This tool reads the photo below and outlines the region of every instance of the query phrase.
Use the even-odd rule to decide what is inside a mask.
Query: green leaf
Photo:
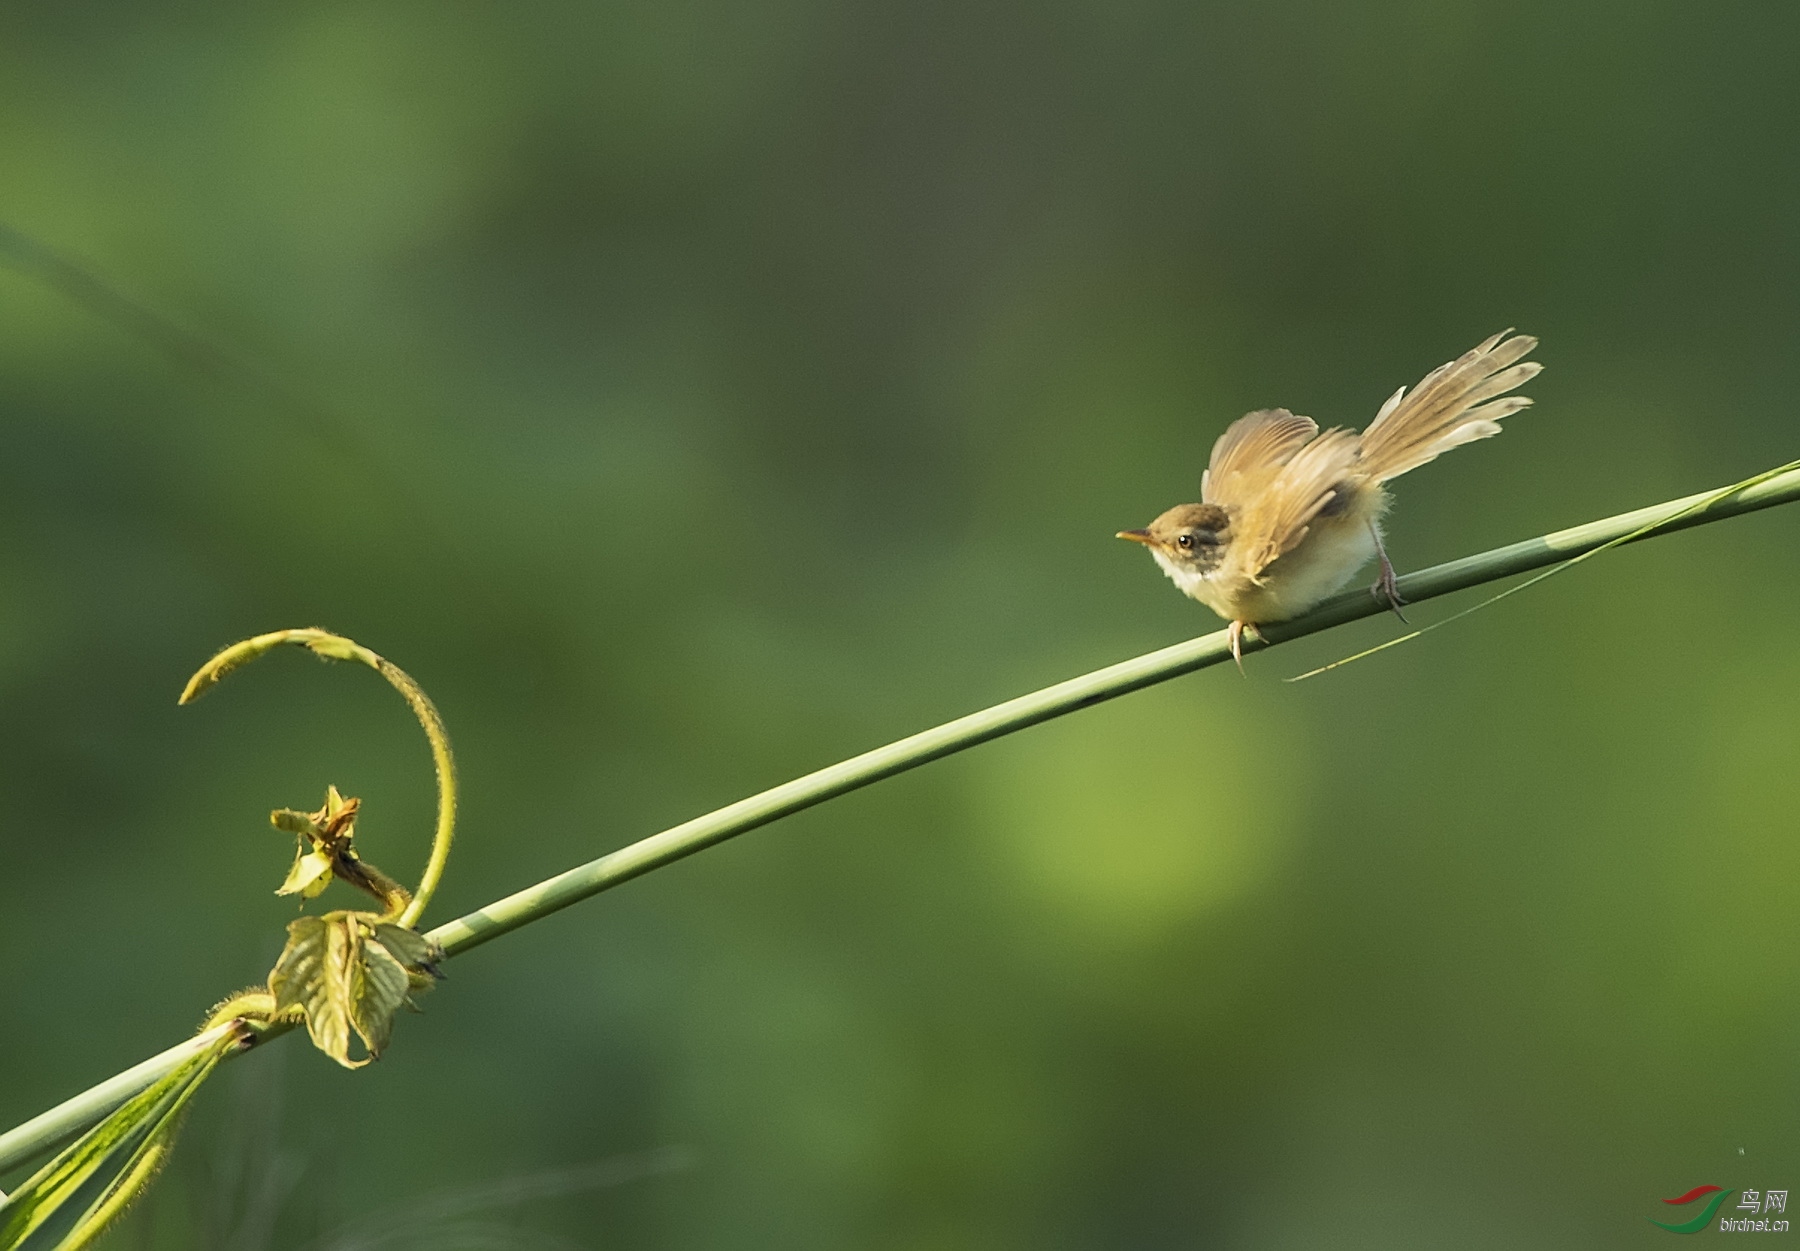
[[[352,1061],[348,1053],[349,1045],[351,989],[349,972],[353,946],[358,946],[354,927],[342,923],[348,913],[331,913],[321,917],[303,916],[289,924],[289,939],[268,981],[279,1011],[298,1007],[304,1014],[313,1045],[348,1068],[358,1068],[369,1061]]]
[[[333,877],[333,865],[330,855],[317,851],[306,853],[299,853],[284,883],[275,891],[279,895],[299,894],[306,899],[312,899],[322,893]]]
[[[278,809],[271,812],[270,819],[275,828],[285,832],[307,836],[311,839],[317,840],[323,836],[314,819],[313,815],[290,809]]]
[[[361,960],[352,973],[351,1021],[367,1047],[371,1058],[378,1057],[390,1040],[394,1015],[407,1001],[410,984],[406,968],[379,942],[368,941],[360,947]]]
[[[409,968],[434,973],[434,967],[443,957],[442,949],[425,937],[400,925],[382,922],[374,927],[374,938],[402,964]]]
[[[407,1005],[417,977],[429,979],[431,962],[442,955],[432,943],[412,931],[380,921],[374,913],[342,911],[295,919],[289,926],[289,940],[268,982],[279,1012],[299,1008],[304,1014],[314,1045],[346,1067],[359,1068],[378,1057],[390,1042],[395,1012]],[[369,1053],[360,1060],[350,1057],[352,1030]]]
[[[241,1034],[228,1033],[119,1108],[47,1164],[0,1205],[0,1247],[8,1251],[76,1251],[92,1242],[149,1180],[171,1149],[186,1102],[225,1055],[241,1044]]]

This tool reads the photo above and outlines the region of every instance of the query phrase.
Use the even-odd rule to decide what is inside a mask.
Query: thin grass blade
[[[230,1032],[122,1106],[33,1175],[0,1206],[0,1251],[76,1251],[93,1240],[154,1174],[171,1148],[185,1105],[222,1058],[241,1043],[238,1035]]]

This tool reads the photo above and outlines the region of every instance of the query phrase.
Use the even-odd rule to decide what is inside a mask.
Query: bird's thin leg
[[[1375,543],[1379,561],[1379,575],[1369,591],[1376,599],[1385,603],[1403,623],[1409,624],[1401,608],[1406,602],[1399,593],[1395,571],[1386,553],[1379,530],[1371,524],[1370,531]]]
[[[1230,649],[1241,675],[1245,676],[1242,661],[1242,638],[1247,623],[1240,620],[1232,620],[1228,627],[1228,638]]]

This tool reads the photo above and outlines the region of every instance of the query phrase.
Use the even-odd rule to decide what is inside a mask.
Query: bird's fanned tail
[[[1361,437],[1361,467],[1375,482],[1385,481],[1423,465],[1454,446],[1500,433],[1499,421],[1531,404],[1529,397],[1505,395],[1533,377],[1543,368],[1540,363],[1521,360],[1537,346],[1537,338],[1525,334],[1506,337],[1510,331],[1492,336],[1471,351],[1431,372],[1409,393],[1404,387],[1390,398]]]

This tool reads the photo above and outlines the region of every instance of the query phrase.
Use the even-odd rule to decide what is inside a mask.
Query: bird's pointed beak
[[[1143,544],[1147,546],[1152,543],[1150,532],[1146,529],[1132,529],[1117,532],[1115,537]]]

